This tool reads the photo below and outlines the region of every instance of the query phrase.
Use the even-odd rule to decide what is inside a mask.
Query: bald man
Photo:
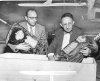
[[[14,25],[15,26],[19,25],[18,24],[23,27],[32,35],[36,36],[38,40],[42,42],[42,44],[47,44],[47,40],[46,36],[47,38],[46,34],[45,27],[37,23],[38,17],[36,11],[34,9],[30,9],[26,11],[25,20],[25,21],[19,23]],[[9,34],[8,37],[6,41],[7,41],[7,43],[14,52],[17,52],[16,49],[19,50],[29,50],[30,48],[30,46],[24,43],[21,43],[17,45],[13,45],[8,43],[8,41],[10,36]],[[10,34],[11,34],[12,30],[10,30]],[[31,38],[27,38],[30,39],[31,41]],[[29,40],[28,42],[30,42]]]

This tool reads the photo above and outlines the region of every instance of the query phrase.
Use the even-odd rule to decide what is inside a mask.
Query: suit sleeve
[[[47,53],[48,45],[47,38],[47,34],[45,28],[46,27],[43,27],[40,39],[40,41],[44,47],[46,51],[46,55]]]
[[[41,36],[40,40],[45,43],[47,43],[47,35],[44,27],[41,34]]]

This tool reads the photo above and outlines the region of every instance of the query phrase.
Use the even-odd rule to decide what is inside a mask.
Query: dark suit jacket
[[[55,33],[55,38],[54,39],[48,48],[48,53],[59,53],[60,49],[61,49],[64,35],[63,30],[61,27],[58,29],[57,30]],[[70,37],[70,42],[74,41],[77,37],[83,34],[83,33],[82,29],[75,26],[73,26],[72,33]]]
[[[43,43],[47,43],[47,38],[45,30],[45,27],[39,24],[36,24],[35,29],[35,36]],[[8,42],[10,35],[12,31],[12,28],[18,25],[18,24],[23,27],[27,30],[28,30],[27,23],[28,22],[21,22],[19,23],[14,25],[9,32],[6,40],[6,44]],[[8,44],[13,51],[15,51],[16,47],[16,45]]]

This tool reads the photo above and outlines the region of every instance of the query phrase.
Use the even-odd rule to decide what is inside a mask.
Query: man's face
[[[25,15],[25,18],[27,21],[29,25],[34,26],[36,25],[37,19],[37,13],[34,11],[29,11],[27,15],[26,17]]]
[[[74,21],[69,17],[65,17],[63,18],[62,19],[60,24],[64,29],[64,31],[69,32],[71,32],[73,25],[74,25]]]

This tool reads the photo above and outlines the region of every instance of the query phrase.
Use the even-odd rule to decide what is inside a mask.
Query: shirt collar
[[[30,26],[27,22],[27,26],[28,28],[33,27],[33,26]],[[36,26],[34,26],[34,27],[35,27]]]
[[[70,34],[71,36],[72,32],[66,33],[68,32],[64,32],[64,35],[69,34]]]

